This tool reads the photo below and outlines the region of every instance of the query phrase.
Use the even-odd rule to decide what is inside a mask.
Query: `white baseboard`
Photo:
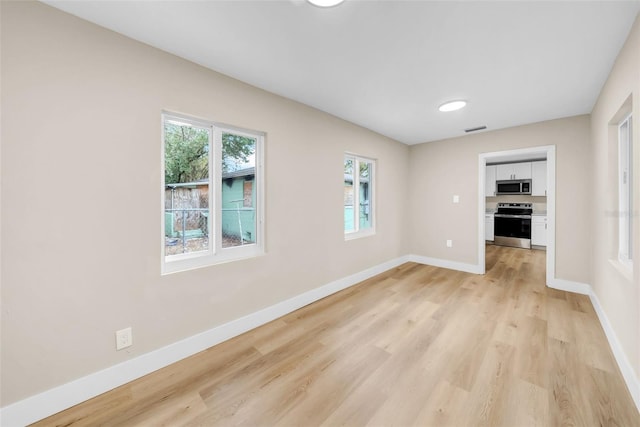
[[[552,288],[581,294],[588,295],[590,299],[598,317],[599,321],[602,326],[624,380],[638,410],[640,412],[640,382],[621,345],[614,330],[595,293],[590,285],[583,283],[554,278],[548,286]]]
[[[23,426],[45,418],[164,367],[283,316],[309,304],[409,261],[409,256],[403,256],[340,279],[230,322],[148,353],[30,397],[0,409],[0,425],[10,427]]]
[[[587,284],[563,279],[554,278],[546,285],[549,287],[560,290],[581,294],[586,295],[591,295],[592,293],[591,286]]]
[[[470,264],[447,260],[416,255],[409,255],[408,258],[409,261],[443,268],[460,271],[476,274],[482,274],[483,272],[480,266],[474,264]]]
[[[589,297],[600,321],[620,370],[638,411],[640,411],[640,382],[619,341],[608,318],[601,305],[595,293],[590,289]]]

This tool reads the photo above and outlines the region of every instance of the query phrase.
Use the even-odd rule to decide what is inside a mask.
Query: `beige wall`
[[[166,345],[409,252],[403,237],[402,205],[406,199],[408,147],[298,103],[265,92],[131,40],[36,2],[0,2],[2,10],[2,346],[2,406]],[[162,108],[266,132],[266,256],[160,277],[161,215],[160,113]],[[377,158],[377,235],[347,242],[343,238],[343,153],[347,151]],[[115,352],[114,331],[132,325],[135,345],[128,351]]]
[[[593,267],[592,286],[624,349],[625,353],[635,370],[637,379],[640,372],[640,234],[640,223],[638,214],[640,207],[640,17],[638,17],[626,42],[619,55],[592,113],[591,128],[592,138],[591,143],[593,155],[590,167],[594,197],[591,201],[590,210],[593,216],[592,225],[592,252],[591,263]],[[635,215],[633,224],[634,246],[633,278],[621,273],[617,266],[618,225],[617,164],[616,114],[631,94],[633,99],[633,130],[634,178],[632,183]]]
[[[590,235],[588,208],[590,195],[588,186],[589,178],[589,116],[585,115],[533,124],[418,145],[410,146],[410,177],[409,206],[410,246],[412,254],[476,265],[478,258],[478,212],[478,155],[484,153],[549,145],[556,145],[556,277],[588,284],[590,277],[588,271]],[[455,193],[460,196],[460,204],[452,204],[452,197]],[[447,248],[445,244],[448,239],[453,240],[453,248]]]
[[[631,92],[637,101],[640,87],[640,26],[637,22],[591,117],[573,117],[408,147],[308,107],[265,92],[131,40],[38,3],[0,2],[2,53],[1,264],[1,407],[10,403],[169,344],[377,264],[408,253],[471,264],[477,263],[477,171],[479,153],[554,144],[557,148],[557,230],[556,277],[593,285],[627,353],[638,371],[639,261],[635,261],[635,284],[621,276],[609,261],[616,236],[610,213],[615,207],[615,168],[607,135],[608,121]],[[165,109],[266,132],[266,184],[267,256],[160,277],[160,110]],[[377,158],[377,235],[345,243],[342,232],[342,156],[345,150]],[[114,330],[133,325],[135,345],[128,351],[114,351]],[[635,147],[638,147],[638,102],[634,102]],[[636,149],[636,170],[640,170],[640,149]],[[460,204],[452,204],[451,195],[460,194]],[[445,248],[445,239],[453,239],[454,248]]]

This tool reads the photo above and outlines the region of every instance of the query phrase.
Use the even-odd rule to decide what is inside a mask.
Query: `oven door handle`
[[[501,214],[494,214],[494,217],[497,218],[505,218],[524,219],[531,219],[531,215],[519,215]]]

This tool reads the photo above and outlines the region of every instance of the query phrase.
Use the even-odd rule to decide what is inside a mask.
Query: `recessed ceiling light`
[[[439,106],[439,111],[444,112],[448,112],[458,110],[466,106],[466,101],[461,100],[457,100],[455,101],[450,101],[443,104]]]
[[[313,5],[320,7],[332,7],[338,5],[344,1],[345,0],[309,0],[307,1]]]

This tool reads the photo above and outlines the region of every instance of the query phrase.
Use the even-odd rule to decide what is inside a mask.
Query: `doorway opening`
[[[556,154],[555,145],[551,145],[479,154],[478,181],[478,258],[477,271],[484,275],[486,271],[486,258],[485,247],[489,222],[488,224],[487,212],[495,211],[500,203],[512,204],[521,203],[530,203],[533,213],[546,212],[544,230],[546,231],[544,241],[546,245],[546,285],[552,284],[555,276],[555,210]],[[543,173],[546,181],[546,194],[543,199],[540,193],[533,192],[539,196],[525,195],[528,191],[524,190],[519,193],[509,194],[507,189],[501,192],[494,190],[493,194],[488,194],[492,187],[486,184],[491,182],[491,177],[487,180],[487,166],[492,167],[501,164],[521,164],[529,162],[546,162],[546,169]],[[495,176],[497,181],[527,181],[526,179],[519,179],[517,169],[510,175],[503,166],[500,173],[507,176]],[[536,243],[541,243],[533,238],[534,248]],[[526,230],[527,223],[521,226]],[[523,208],[529,208],[526,206],[517,206]]]

